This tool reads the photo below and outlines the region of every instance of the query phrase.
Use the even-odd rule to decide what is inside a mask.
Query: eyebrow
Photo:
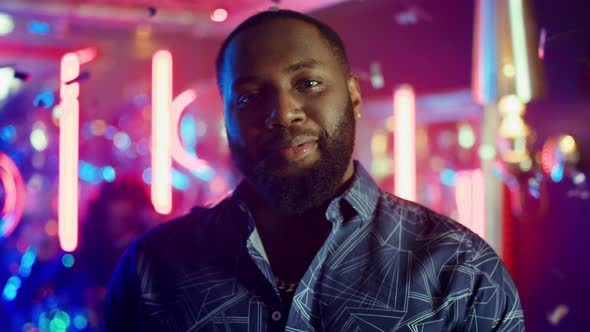
[[[289,66],[285,69],[285,72],[294,72],[303,69],[313,69],[323,65],[323,63],[317,60],[310,59],[312,60],[306,60],[295,63]]]
[[[290,73],[298,71],[304,69],[313,69],[319,67],[323,65],[323,63],[317,60],[311,59],[309,60],[304,60],[290,65],[284,69],[284,72]],[[257,77],[252,75],[241,77],[234,81],[232,85],[232,90],[241,85],[251,82],[255,82],[261,80]]]

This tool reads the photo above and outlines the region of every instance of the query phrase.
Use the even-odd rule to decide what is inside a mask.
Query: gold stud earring
[[[357,119],[360,119],[361,117],[360,111],[359,113],[355,113]]]

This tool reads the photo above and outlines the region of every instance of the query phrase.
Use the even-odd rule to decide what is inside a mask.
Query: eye
[[[297,88],[300,89],[310,89],[320,85],[320,82],[316,80],[302,80],[297,84]]]
[[[314,87],[320,84],[318,81],[312,80],[307,80],[306,82],[305,80],[304,86],[308,88]]]
[[[256,97],[256,94],[252,93],[248,94],[242,95],[238,97],[237,102],[238,106],[241,107],[247,106],[247,105],[252,103]]]

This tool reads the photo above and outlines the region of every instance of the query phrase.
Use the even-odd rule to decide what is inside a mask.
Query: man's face
[[[360,111],[360,93],[356,78],[348,75],[333,51],[314,26],[292,19],[281,19],[242,31],[230,44],[226,50],[225,65],[222,72],[222,91],[224,100],[227,135],[234,162],[244,175],[249,184],[264,198],[266,203],[287,215],[298,215],[320,205],[335,194],[339,186],[352,175],[353,169],[351,157],[354,142],[355,112]]]

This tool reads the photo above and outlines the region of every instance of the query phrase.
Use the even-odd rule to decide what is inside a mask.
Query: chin
[[[266,169],[275,176],[286,176],[288,177],[307,176],[311,171],[312,173],[319,163],[319,158],[316,158],[299,161],[283,161],[277,164],[274,164]]]

